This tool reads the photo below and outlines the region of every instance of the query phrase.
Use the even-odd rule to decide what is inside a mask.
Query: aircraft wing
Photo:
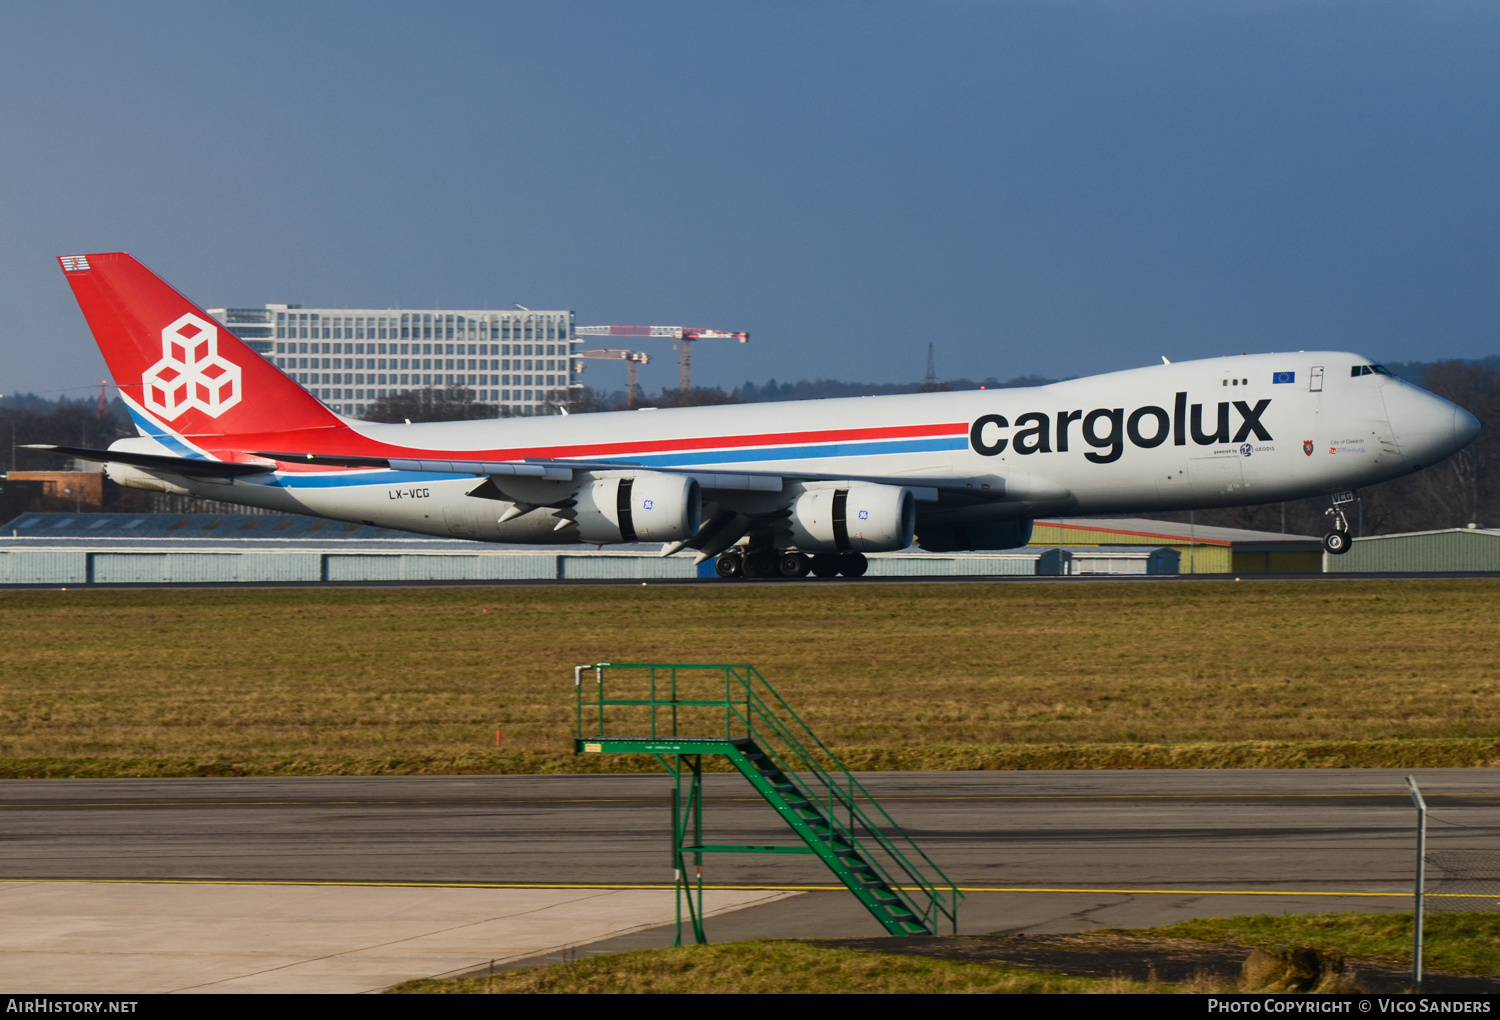
[[[322,464],[335,467],[371,468],[498,477],[530,477],[548,480],[569,481],[576,470],[627,470],[641,466],[626,461],[593,461],[528,458],[516,461],[469,461],[328,455],[279,452],[256,452],[255,455],[288,463]],[[692,475],[703,488],[763,491],[781,491],[783,475],[768,473],[730,473],[653,467],[648,470]]]
[[[46,444],[28,444],[21,447],[78,459],[103,463],[114,462],[150,469],[166,471],[183,476],[214,477],[220,478],[267,474],[275,471],[274,465],[232,462],[120,451],[115,451]]]
[[[286,463],[303,463],[333,467],[370,468],[495,477],[530,477],[546,480],[567,481],[579,470],[618,470],[635,468],[672,474],[685,474],[694,477],[705,490],[780,492],[788,480],[842,480],[901,485],[911,489],[920,502],[938,502],[940,488],[955,488],[953,482],[940,483],[934,480],[881,477],[824,476],[806,473],[762,472],[717,472],[654,465],[648,468],[626,461],[591,461],[530,458],[514,461],[470,461],[376,457],[257,451],[252,455]],[[275,465],[232,462],[47,444],[28,444],[26,448],[84,460],[121,463],[192,477],[238,477],[274,473]]]
[[[370,468],[501,477],[532,477],[547,480],[571,480],[573,471],[597,471],[638,469],[671,474],[685,474],[695,478],[703,489],[777,492],[782,491],[786,480],[863,481],[880,484],[901,485],[911,489],[918,501],[933,502],[939,500],[938,487],[956,487],[952,481],[840,475],[825,475],[796,472],[720,472],[657,465],[645,466],[630,461],[529,458],[513,461],[471,461],[374,457],[262,451],[256,451],[253,455],[288,463],[324,464],[333,467]]]

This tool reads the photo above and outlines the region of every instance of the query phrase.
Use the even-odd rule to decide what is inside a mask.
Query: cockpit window
[[[1374,372],[1377,374],[1388,376],[1392,376],[1392,373],[1388,369],[1381,365],[1376,364],[1371,366]]]
[[[1388,376],[1392,376],[1391,372],[1383,366],[1379,365],[1356,365],[1351,367],[1351,377],[1375,374]]]

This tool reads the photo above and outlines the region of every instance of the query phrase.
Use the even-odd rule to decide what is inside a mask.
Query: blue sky
[[[203,306],[287,301],[336,306],[574,307],[580,321],[682,324],[751,330],[752,343],[698,346],[695,378],[709,385],[822,376],[875,382],[919,380],[932,341],[941,376],[1071,375],[1246,350],[1341,347],[1391,361],[1499,353],[1500,7],[1489,3],[709,3],[554,3],[4,4],[0,24],[0,392],[88,387],[104,369],[52,257],[74,251],[129,249]],[[643,378],[652,388],[675,383],[675,361],[665,344]],[[624,372],[596,364],[589,381],[621,386]]]

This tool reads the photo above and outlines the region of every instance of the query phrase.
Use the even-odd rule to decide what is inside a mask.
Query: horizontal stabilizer
[[[153,470],[167,471],[182,476],[221,477],[236,477],[271,473],[276,469],[271,465],[229,462],[119,451],[101,450],[77,447],[42,444],[27,444],[24,448],[85,460],[103,463],[121,463]]]

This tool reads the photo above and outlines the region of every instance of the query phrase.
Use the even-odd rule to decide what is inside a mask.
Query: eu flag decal
[[[1295,382],[1295,372],[1291,371],[1285,371],[1281,372],[1274,372],[1272,380],[1273,384],[1290,384]]]

